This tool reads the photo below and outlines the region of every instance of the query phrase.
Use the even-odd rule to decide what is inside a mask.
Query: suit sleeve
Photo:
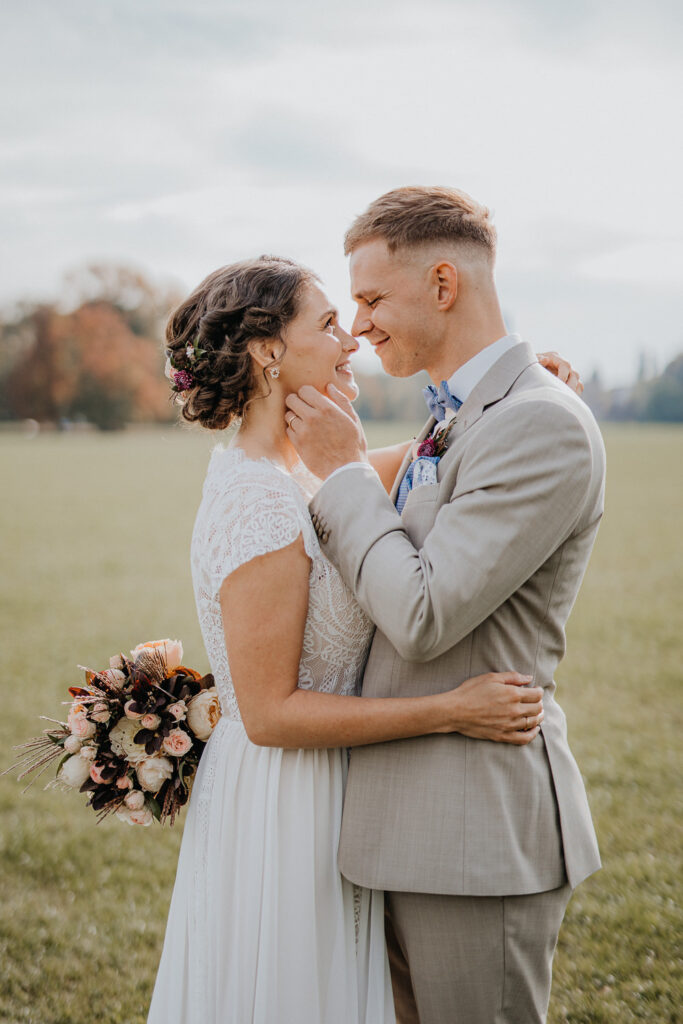
[[[421,550],[416,549],[403,529],[401,519],[373,471],[360,467],[326,482],[312,501],[312,511],[325,525],[325,550],[367,613],[407,662],[430,662],[460,641],[528,580],[573,531],[586,504],[595,470],[590,439],[576,411],[546,400],[535,399],[512,408],[490,411],[477,437],[464,454],[450,501],[441,508]]]

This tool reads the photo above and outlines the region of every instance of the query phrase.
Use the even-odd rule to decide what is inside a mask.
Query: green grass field
[[[609,473],[607,511],[587,577],[569,625],[569,652],[558,676],[560,700],[568,715],[571,743],[587,782],[605,866],[572,897],[556,960],[550,1021],[583,1024],[679,1021],[682,1002],[680,934],[680,703],[683,556],[681,552],[683,429],[618,426],[606,430]],[[3,471],[1,596],[3,624],[1,745],[3,768],[12,760],[11,745],[39,731],[39,713],[61,717],[67,686],[81,681],[76,663],[102,667],[109,655],[145,639],[176,635],[184,641],[186,664],[202,669],[206,661],[195,616],[188,561],[189,539],[211,441],[200,434],[172,429],[107,436],[0,436]],[[21,785],[8,775],[0,780],[2,847],[0,866],[0,1022],[43,1024],[140,1024],[144,1021],[157,965],[182,830],[134,829],[112,819],[97,827],[81,796],[43,790],[41,781],[21,797]],[[370,432],[375,443],[401,438],[401,430],[394,425]]]

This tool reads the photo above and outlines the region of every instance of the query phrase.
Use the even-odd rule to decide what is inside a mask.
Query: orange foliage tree
[[[57,423],[76,418],[88,420],[103,429],[117,429],[129,422],[156,422],[174,419],[168,385],[163,373],[164,359],[161,340],[165,318],[176,299],[171,293],[157,291],[139,272],[123,267],[96,266],[68,277],[67,286],[81,302],[69,312],[60,311],[55,305],[24,306],[19,315],[3,324],[0,336],[2,394],[0,400],[3,416],[13,419],[33,418],[41,422]]]

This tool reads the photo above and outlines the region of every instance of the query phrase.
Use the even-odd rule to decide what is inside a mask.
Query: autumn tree
[[[137,271],[125,267],[97,265],[69,274],[65,293],[76,305],[67,311],[54,305],[24,306],[14,318],[7,319],[0,330],[1,379],[0,410],[6,418],[33,418],[43,422],[56,422],[77,417],[84,418],[104,429],[117,429],[129,422],[157,422],[173,418],[168,386],[163,374],[164,360],[161,343],[163,324],[176,298],[167,290],[158,290]]]

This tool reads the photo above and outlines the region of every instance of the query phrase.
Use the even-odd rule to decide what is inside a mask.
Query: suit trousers
[[[546,1020],[552,977],[552,961],[563,916],[572,891],[568,883],[559,888],[537,894],[489,897],[386,892],[386,932],[398,1024],[542,1024]]]

